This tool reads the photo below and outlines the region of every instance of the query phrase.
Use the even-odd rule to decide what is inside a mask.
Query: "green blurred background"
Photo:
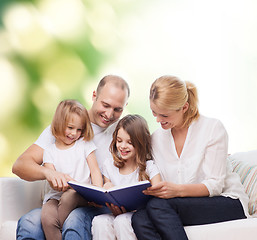
[[[157,127],[148,105],[148,94],[151,83],[158,77],[165,74],[176,75],[185,80],[193,81],[198,86],[200,101],[200,113],[221,119],[228,131],[230,138],[229,153],[256,149],[257,137],[256,125],[257,119],[257,67],[257,31],[257,2],[250,0],[238,1],[178,0],[22,0],[0,0],[0,161],[0,176],[12,176],[11,169],[12,164],[23,151],[34,142],[45,127],[49,125],[56,107],[60,100],[67,98],[75,98],[90,108],[92,92],[101,78],[108,74],[119,74],[127,80],[131,88],[131,98],[124,114],[135,113],[143,115],[147,119],[152,133]]]

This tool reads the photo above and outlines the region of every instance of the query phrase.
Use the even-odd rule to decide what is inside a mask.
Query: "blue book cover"
[[[145,205],[150,198],[150,196],[143,194],[142,191],[151,186],[150,182],[146,180],[147,181],[142,181],[128,185],[122,186],[116,186],[111,188],[107,190],[103,188],[97,187],[90,184],[82,184],[77,182],[71,181],[68,182],[69,185],[87,200],[91,202],[94,202],[100,205],[105,205],[105,203],[112,203],[117,206],[121,207],[122,206],[128,211],[132,211],[136,209]]]

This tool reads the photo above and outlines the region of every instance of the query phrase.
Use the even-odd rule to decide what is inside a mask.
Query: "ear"
[[[186,102],[183,107],[182,109],[184,114],[188,109],[189,107],[189,104],[190,103]]]
[[[96,91],[94,89],[92,97],[92,101],[95,101],[97,97]]]

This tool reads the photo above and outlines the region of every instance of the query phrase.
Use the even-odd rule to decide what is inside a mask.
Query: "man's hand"
[[[55,190],[60,191],[65,191],[69,188],[68,181],[73,180],[69,175],[55,171],[55,170],[47,168],[44,167],[44,174],[46,179],[49,183],[51,187]]]

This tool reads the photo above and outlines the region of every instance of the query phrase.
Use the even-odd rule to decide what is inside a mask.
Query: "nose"
[[[105,114],[108,119],[112,119],[114,114],[114,113],[113,109],[110,109],[106,110]]]
[[[71,133],[73,134],[71,135],[76,135],[77,131],[77,129],[72,129]]]
[[[162,118],[161,117],[157,115],[156,118],[157,123],[161,122],[162,120]]]

